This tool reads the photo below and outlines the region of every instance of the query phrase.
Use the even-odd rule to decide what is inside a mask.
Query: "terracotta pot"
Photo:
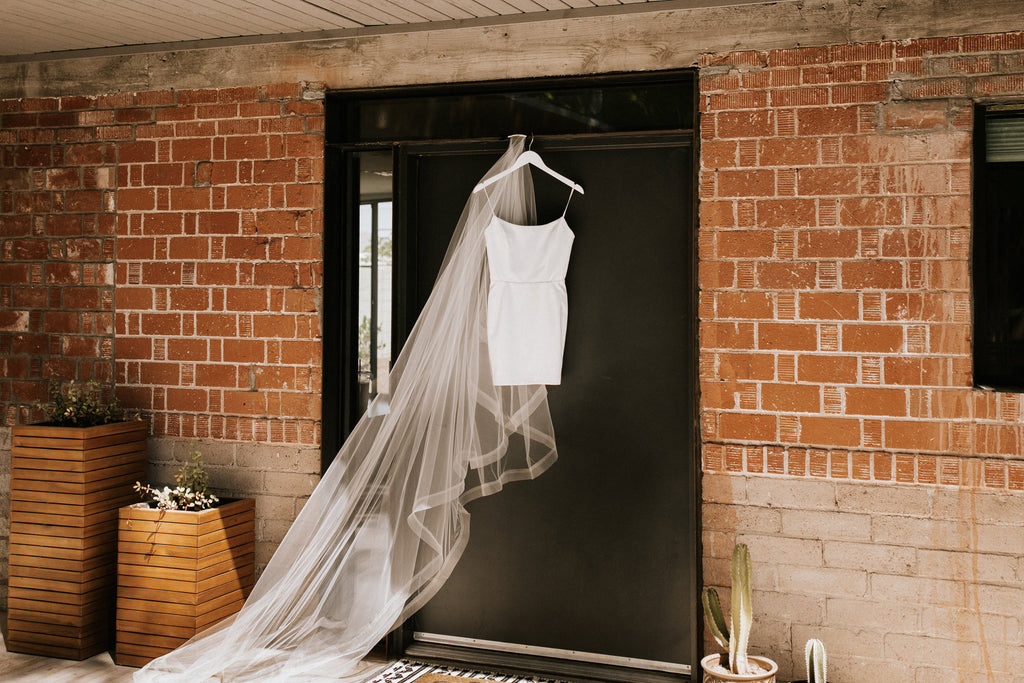
[[[756,663],[763,668],[766,672],[758,674],[742,675],[730,673],[725,673],[709,670],[720,660],[721,654],[712,654],[704,657],[701,661],[701,667],[703,671],[703,683],[741,682],[748,683],[776,683],[777,664],[769,658],[750,655],[749,660]]]
[[[108,649],[112,637],[116,568],[117,508],[137,499],[132,483],[145,477],[147,423],[135,421],[81,428],[46,425],[14,426],[12,431],[11,508],[7,650],[14,652],[81,660]]]
[[[254,499],[220,503],[216,508],[199,511],[163,511],[140,504],[120,508],[118,539],[116,649],[115,660],[118,665],[141,666],[181,645],[194,635],[238,611],[254,585]]]

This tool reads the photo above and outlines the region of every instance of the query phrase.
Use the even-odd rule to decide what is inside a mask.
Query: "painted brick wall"
[[[116,389],[122,405],[141,411],[151,422],[151,480],[167,484],[194,442],[205,454],[213,485],[226,495],[257,498],[257,565],[262,567],[318,479],[320,426],[320,287],[322,270],[323,84],[302,83],[219,89],[121,93],[98,96],[0,100],[0,406],[5,426],[39,420],[48,379],[95,379]],[[9,465],[3,466],[3,493],[9,491]]]
[[[808,636],[825,639],[838,683],[973,680],[1023,681],[1022,664],[1024,462],[1021,395],[974,390],[971,381],[970,211],[972,100],[987,98],[1024,99],[1024,33],[711,55],[701,59],[700,358],[706,582],[728,584],[727,559],[734,540],[751,543],[757,577],[755,640],[758,649],[780,660],[784,675],[805,673],[795,663]]]

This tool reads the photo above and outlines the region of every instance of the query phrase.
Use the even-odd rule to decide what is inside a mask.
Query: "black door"
[[[695,662],[696,539],[694,326],[692,150],[689,137],[604,139],[599,147],[538,139],[533,146],[553,168],[582,184],[587,194],[573,198],[566,218],[576,235],[567,280],[569,316],[562,385],[548,389],[560,460],[536,481],[510,484],[501,493],[472,502],[470,545],[445,588],[413,619],[411,653],[516,665],[558,673],[607,680],[680,680]],[[403,158],[405,262],[405,328],[426,299],[462,207],[475,182],[501,151],[443,147],[407,149]],[[536,172],[539,223],[561,215],[569,189]]]

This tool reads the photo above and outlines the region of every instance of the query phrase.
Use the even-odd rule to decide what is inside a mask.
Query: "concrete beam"
[[[332,89],[376,88],[390,86],[681,68],[694,66],[702,53],[770,49],[1016,31],[1024,30],[1021,0],[839,0],[784,0],[777,2],[692,8],[676,2],[652,3],[633,13],[464,26],[450,23],[444,29],[357,35],[319,40],[225,46],[118,55],[85,56],[81,58],[0,63],[0,97],[84,95],[179,88],[214,88],[302,81],[324,81]]]

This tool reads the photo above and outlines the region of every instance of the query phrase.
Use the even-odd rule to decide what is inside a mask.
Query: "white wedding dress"
[[[566,223],[564,216],[544,225],[516,225],[494,215],[485,232],[490,278],[488,305],[488,329],[490,358],[495,385],[560,385],[568,311],[565,281],[574,235]]]
[[[378,396],[354,429],[295,520],[239,613],[136,672],[135,681],[265,683],[363,680],[373,675],[360,666],[361,659],[391,630],[400,625],[430,599],[449,576],[469,540],[469,515],[464,506],[469,500],[499,491],[507,481],[537,477],[557,459],[545,386],[539,384],[496,386],[490,360],[487,309],[489,281],[484,234],[496,213],[513,224],[528,225],[537,221],[529,172],[512,166],[523,151],[523,136],[513,136],[508,149],[484,178],[494,180],[492,193],[472,193],[461,216],[435,286],[389,376],[391,396]],[[558,254],[567,251],[572,236],[562,221],[551,230]],[[545,350],[543,374],[503,378],[549,380],[554,374],[553,355]],[[550,337],[564,325],[564,308],[550,312],[559,323],[543,322],[544,336]],[[519,256],[511,256],[508,265],[514,275],[522,264]],[[499,332],[500,344],[511,338],[507,332]]]

